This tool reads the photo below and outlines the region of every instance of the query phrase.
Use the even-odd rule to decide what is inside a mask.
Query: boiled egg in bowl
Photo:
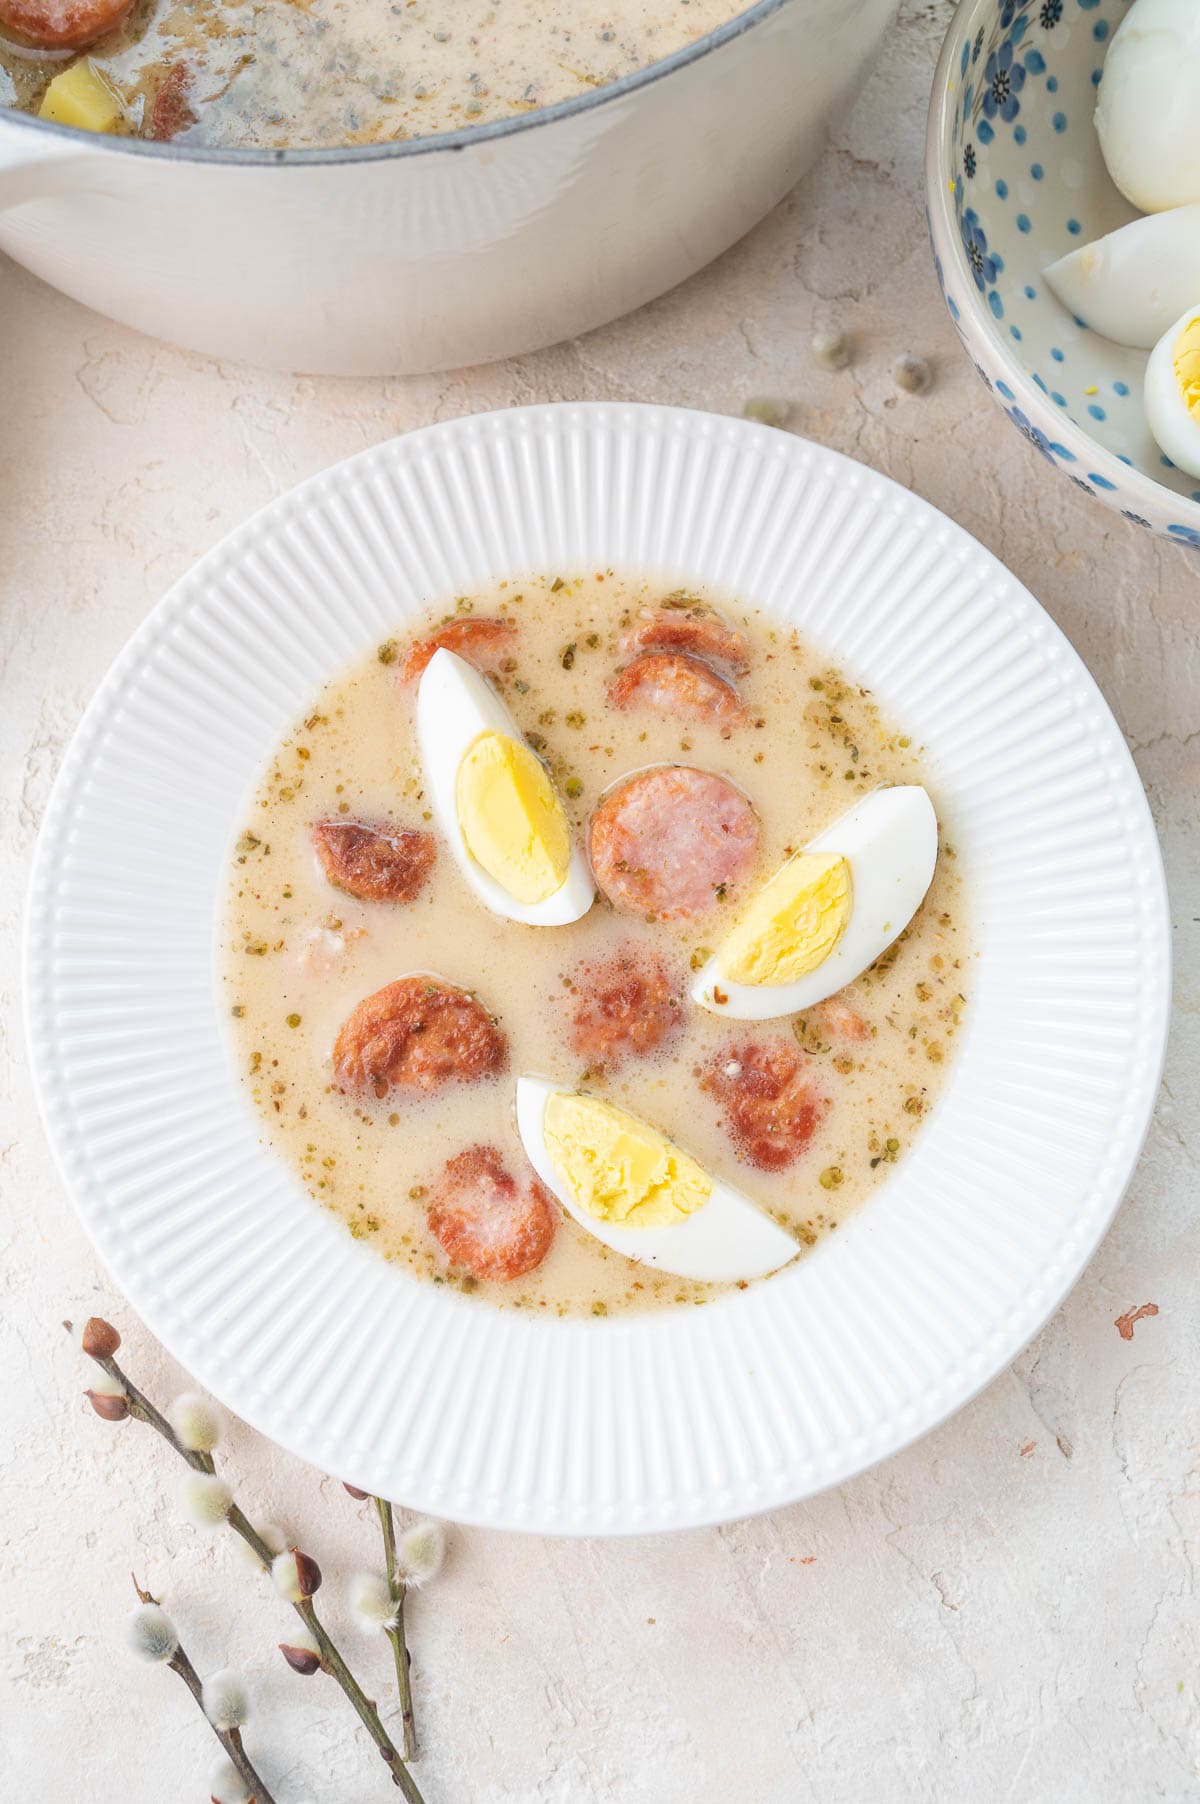
[[[749,1199],[711,1174],[649,1123],[597,1096],[567,1090],[543,1077],[523,1075],[516,1086],[516,1124],[526,1152],[540,1179],[581,1227],[612,1250],[641,1263],[697,1281],[730,1282],[765,1276],[790,1261],[799,1251],[796,1239]]]
[[[502,699],[479,672],[452,651],[438,649],[422,675],[416,701],[416,734],[433,813],[463,876],[478,898],[495,913],[523,924],[554,926],[573,922],[585,914],[594,902],[594,883],[585,858],[573,843],[566,814],[548,771],[525,740]]]
[[[796,1013],[813,1006],[844,987],[871,965],[911,920],[930,886],[938,854],[938,827],[932,803],[923,787],[912,785],[879,789],[865,797],[811,843],[791,856],[750,901],[740,919],[697,976],[691,990],[692,999],[707,1010],[742,1020],[762,1020]]]
[[[1150,350],[1200,291],[1200,140],[1195,129],[1197,88],[1200,84],[1200,9],[1195,0],[1134,0],[1108,44],[1095,110],[1095,125],[1102,156],[1115,185],[1144,214],[1097,240],[1074,248],[1044,270],[1047,286],[1078,321],[1118,344]]]
[[[1144,400],[1147,423],[1156,442],[1173,463],[1192,476],[1200,476],[1200,305],[1190,309],[1163,335],[1150,356],[1145,377]]]
[[[1105,237],[1075,249],[1047,267],[1044,273],[1048,286],[1067,310],[1096,332],[1120,344],[1149,350],[1200,289],[1200,204],[1192,204],[1130,221]]]
[[[1200,81],[1200,9],[1194,0],[1137,0],[1121,21],[1107,50],[1095,113],[1096,129],[1106,166],[1120,192],[1144,213],[1155,213],[1200,200],[1200,144],[1196,131],[1196,97]]]

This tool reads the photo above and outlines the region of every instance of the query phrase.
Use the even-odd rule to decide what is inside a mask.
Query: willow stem
[[[132,1382],[113,1357],[90,1355],[96,1363],[123,1386],[132,1416],[155,1429],[172,1447],[176,1453],[195,1469],[212,1474],[215,1470],[215,1464],[210,1454],[185,1448],[178,1439],[168,1420]]]
[[[317,1641],[323,1660],[347,1694],[389,1765],[394,1781],[400,1788],[409,1804],[424,1804],[421,1794],[409,1770],[382,1727],[375,1704],[365,1697],[308,1601],[304,1600],[296,1607]]]
[[[302,1598],[292,1606],[316,1639],[323,1664],[344,1691],[392,1772],[393,1778],[411,1804],[424,1804],[422,1797],[383,1725],[374,1702],[365,1695],[317,1615],[311,1600]],[[229,1525],[253,1550],[262,1563],[269,1569],[274,1557],[250,1521],[236,1504],[231,1505],[227,1520]]]
[[[275,1804],[275,1800],[246,1754],[239,1730],[220,1730],[206,1717],[215,1735],[238,1772],[251,1795],[251,1804]],[[182,1678],[203,1712],[200,1679],[192,1663],[180,1646],[168,1664]]]
[[[251,1795],[251,1804],[275,1804],[275,1800],[246,1754],[238,1729],[222,1730],[213,1723],[204,1709],[202,1694],[202,1682],[193,1664],[180,1643],[167,1665],[182,1678],[228,1757],[235,1767]],[[150,1593],[143,1591],[135,1577],[134,1584],[139,1596],[144,1603],[157,1602]]]
[[[406,1586],[397,1566],[393,1507],[387,1499],[376,1497],[375,1502],[381,1526],[388,1586],[395,1609],[395,1622],[387,1631],[393,1650],[401,1708],[405,1759],[413,1762],[418,1756],[411,1679],[411,1663],[406,1641],[404,1622]]]
[[[382,1723],[374,1702],[365,1695],[317,1616],[310,1599],[302,1599],[292,1605],[318,1642],[323,1664],[340,1685],[376,1745],[391,1774],[394,1785],[400,1788],[409,1804],[425,1804],[422,1795]],[[215,1464],[210,1454],[189,1450],[181,1444],[167,1420],[128,1378],[114,1357],[87,1355],[125,1388],[131,1415],[153,1428],[193,1469],[215,1473]],[[264,1567],[270,1572],[274,1556],[239,1506],[232,1502],[227,1518],[228,1523],[253,1550]],[[273,1804],[273,1800],[263,1797],[257,1804]],[[71,1323],[65,1322],[64,1326],[70,1333]]]

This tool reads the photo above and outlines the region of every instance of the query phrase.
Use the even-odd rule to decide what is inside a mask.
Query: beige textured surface
[[[908,3],[875,76],[813,180],[716,268],[629,322],[517,364],[412,382],[311,382],[226,369],[130,335],[1,266],[0,614],[5,1090],[0,1136],[4,1437],[0,1466],[0,1798],[150,1804],[202,1801],[213,1743],[177,1679],[129,1664],[115,1646],[131,1569],[169,1600],[201,1671],[231,1659],[246,1666],[261,1701],[252,1737],[280,1803],[357,1804],[392,1792],[330,1682],[293,1678],[273,1650],[288,1615],[244,1569],[231,1543],[180,1524],[171,1457],[146,1430],[102,1425],[79,1400],[85,1374],[56,1321],[100,1308],[127,1329],[130,1367],[156,1396],[169,1396],[180,1375],[136,1327],[80,1236],[35,1122],[21,1047],[15,947],[27,859],[59,756],[105,665],[165,588],[229,526],[300,477],[389,433],[477,409],[550,398],[646,398],[737,412],[750,394],[794,399],[797,428],[883,468],[961,520],[1028,582],[1081,650],[1131,738],[1164,840],[1177,920],[1178,1018],[1159,1115],[1120,1218],[1073,1297],[1012,1371],[937,1435],[885,1467],[816,1502],[724,1530],[628,1544],[544,1543],[461,1532],[445,1577],[412,1608],[426,1801],[813,1804],[973,1799],[1048,1804],[1196,1797],[1200,1773],[1195,1553],[1200,1517],[1197,1153],[1200,845],[1200,563],[1143,537],[1072,490],[1002,421],[960,354],[935,290],[921,224],[920,157],[924,96],[949,5]],[[302,1534],[324,1565],[336,1620],[342,1579],[374,1558],[374,1528],[336,1484],[235,1429],[228,1454],[246,1503]],[[810,367],[809,333],[836,326],[857,334],[859,362],[840,377]],[[938,384],[925,399],[897,397],[888,370],[907,349],[932,357]],[[347,1629],[346,1645],[387,1698],[387,1651]],[[1161,1310],[1122,1340],[1113,1319],[1147,1300]]]

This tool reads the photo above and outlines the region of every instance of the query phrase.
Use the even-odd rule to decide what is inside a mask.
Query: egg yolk
[[[829,957],[845,929],[853,908],[853,888],[849,862],[836,854],[802,852],[794,855],[755,897],[719,952],[719,967],[724,978],[749,987],[789,983],[815,970]]]
[[[566,878],[570,860],[570,837],[566,819],[547,772],[532,751],[521,741],[496,732],[484,732],[472,743],[458,767],[455,802],[460,829],[470,855],[513,899],[526,904],[542,902],[557,892]]]
[[[557,1093],[548,1098],[543,1119],[544,1141],[553,1163],[579,1206],[595,1218],[634,1228],[659,1228],[677,1225],[708,1201],[713,1182],[698,1164],[650,1126],[605,1101],[588,1095]]]
[[[1176,339],[1173,351],[1173,363],[1175,378],[1185,405],[1190,415],[1200,424],[1200,315],[1190,318]]]

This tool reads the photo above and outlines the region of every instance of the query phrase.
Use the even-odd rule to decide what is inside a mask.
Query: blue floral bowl
[[[1135,216],[1106,173],[1092,119],[1107,43],[1128,10],[1129,0],[962,0],[942,50],[931,103],[926,158],[928,214],[935,261],[947,306],[977,371],[1019,431],[1076,485],[1138,524],[1200,549],[1200,486],[1161,455],[1146,426],[1141,399],[1146,353],[1121,347],[1090,331],[1055,299],[1044,282],[1043,269],[1069,250],[1101,236]]]

